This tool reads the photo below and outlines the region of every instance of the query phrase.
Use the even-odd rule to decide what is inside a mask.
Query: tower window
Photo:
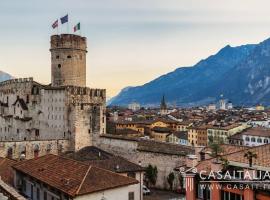
[[[59,59],[59,55],[58,56],[57,54],[56,59]]]
[[[71,55],[68,55],[67,58],[71,58]]]
[[[60,69],[61,68],[61,64],[58,64],[58,68]]]

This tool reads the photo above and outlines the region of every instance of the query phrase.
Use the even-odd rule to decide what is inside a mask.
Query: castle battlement
[[[1,86],[14,84],[15,82],[15,84],[18,83],[24,83],[33,82],[33,78],[31,77],[27,78],[24,78],[12,79],[1,82],[0,85]]]
[[[85,95],[93,97],[98,97],[105,98],[106,96],[106,90],[104,89],[99,89],[84,87],[72,86],[68,86],[67,89],[68,93],[72,95]]]
[[[62,34],[60,35],[52,35],[51,38],[51,50],[55,49],[64,48],[70,48],[79,49],[85,51],[86,51],[87,48],[86,41],[87,40],[86,37],[82,37],[78,35],[70,34]]]

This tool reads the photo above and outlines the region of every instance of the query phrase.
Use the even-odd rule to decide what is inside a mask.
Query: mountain
[[[14,77],[7,73],[0,70],[0,82],[1,82],[14,78]]]
[[[153,106],[159,105],[163,93],[166,97],[167,102],[183,106],[191,106],[204,105],[216,101],[220,96],[220,94],[224,94],[225,97],[232,100],[234,104],[256,103],[261,101],[261,98],[253,97],[255,93],[251,94],[258,84],[264,84],[264,87],[270,80],[270,68],[266,69],[270,61],[268,48],[270,48],[269,39],[259,44],[252,44],[235,47],[227,45],[214,55],[202,60],[193,66],[178,68],[174,71],[159,77],[141,86],[131,87],[124,88],[121,92],[110,101],[110,105],[126,105],[134,101],[138,102],[142,105],[148,106],[152,105]],[[255,79],[261,83],[254,83]],[[256,68],[261,70],[257,71],[256,72]],[[250,83],[250,85],[245,84]]]
[[[270,103],[270,38],[256,45],[252,53],[239,63],[229,72],[224,75],[224,78],[219,81],[213,89],[217,92],[220,92],[231,99],[233,102],[237,102],[239,104],[243,104],[252,105],[262,103],[260,104],[269,105]],[[230,84],[223,84],[228,83]]]

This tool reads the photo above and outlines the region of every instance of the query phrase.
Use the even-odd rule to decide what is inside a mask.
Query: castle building
[[[13,79],[0,83],[0,156],[14,158],[31,158],[50,153],[57,154],[64,151],[76,151],[86,146],[92,145],[93,140],[100,134],[105,133],[106,122],[105,118],[106,100],[106,93],[105,89],[93,89],[86,87],[86,57],[87,49],[86,38],[77,35],[69,34],[51,35],[51,85],[44,85],[39,83],[30,78]]]

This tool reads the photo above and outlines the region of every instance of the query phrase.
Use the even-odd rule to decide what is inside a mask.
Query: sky
[[[107,88],[107,97],[114,97],[123,87],[141,85],[150,81],[159,76],[184,66],[191,66],[210,55],[215,54],[218,50],[227,45],[236,46],[249,43],[258,43],[270,37],[270,19],[269,14],[270,0],[264,0],[135,0],[48,0],[44,1],[38,0],[0,0],[0,69],[16,77],[33,77],[36,81],[46,84],[50,83],[51,76],[50,67],[50,56],[49,47],[50,35],[57,33],[51,27],[51,23],[68,13],[70,22],[68,31],[72,34],[72,26],[81,21],[81,34],[87,38],[88,42],[87,67],[87,86],[95,88]],[[67,26],[63,25],[59,29],[59,33],[67,33]]]

